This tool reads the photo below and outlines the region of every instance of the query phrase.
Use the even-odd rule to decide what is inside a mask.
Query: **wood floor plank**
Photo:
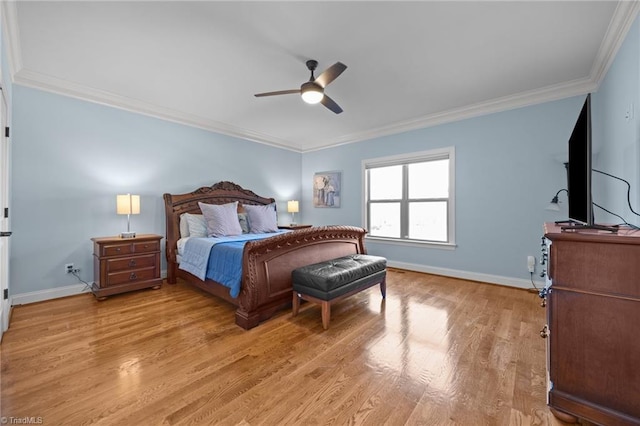
[[[333,304],[330,328],[324,331],[318,305],[304,303],[295,318],[286,310],[248,332],[234,325],[234,307],[181,282],[154,290],[143,290],[110,297],[101,303],[85,295],[14,307],[10,326],[0,346],[0,405],[3,417],[42,417],[44,424],[102,425],[129,424],[178,425],[382,424],[393,425],[562,425],[546,408],[545,341],[538,336],[546,318],[535,295],[522,290],[394,269],[388,272],[386,300],[375,287]]]

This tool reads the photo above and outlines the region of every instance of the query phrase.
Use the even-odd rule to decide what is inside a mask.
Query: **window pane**
[[[369,170],[369,183],[371,200],[379,200],[400,199],[402,196],[402,166],[400,165],[395,166],[375,168]]]
[[[449,159],[430,161],[425,162],[409,164],[409,199],[440,198],[448,198],[449,194]]]
[[[369,233],[373,236],[400,238],[400,203],[370,203],[370,220],[369,224],[370,228]]]
[[[447,242],[447,202],[443,201],[435,202],[415,202],[409,203],[409,238],[414,239]]]

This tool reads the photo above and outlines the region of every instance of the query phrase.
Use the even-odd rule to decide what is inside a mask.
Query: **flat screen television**
[[[568,143],[569,159],[567,166],[568,213],[571,225],[562,227],[563,230],[595,229],[617,232],[617,226],[608,226],[598,225],[594,223],[593,205],[591,188],[592,184],[592,137],[591,114],[591,94],[588,94],[577,120]]]
[[[574,222],[585,225],[594,225],[594,219],[592,201],[591,186],[592,164],[592,140],[591,117],[591,94],[587,96],[568,143],[569,160],[567,166],[568,211],[569,219]]]

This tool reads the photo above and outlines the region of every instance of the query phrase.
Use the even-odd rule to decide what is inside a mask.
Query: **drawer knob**
[[[148,248],[148,244],[146,244],[145,243],[144,248]]]
[[[120,246],[119,248],[118,246],[116,249],[117,252],[120,252],[121,250]]]
[[[134,280],[137,279],[137,276],[135,272],[132,272],[129,277],[130,280]]]
[[[131,261],[130,259],[129,266],[130,267],[135,267],[136,265],[136,261],[132,259]]]
[[[540,337],[545,338],[547,338],[549,336],[549,332],[548,327],[546,324],[540,332]]]

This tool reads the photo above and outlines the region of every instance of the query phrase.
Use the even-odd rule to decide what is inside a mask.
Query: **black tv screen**
[[[571,220],[588,225],[594,225],[591,188],[592,160],[592,137],[590,104],[591,96],[589,93],[585,101],[570,138],[568,147],[569,155],[569,159],[567,167],[568,183],[568,215]]]

